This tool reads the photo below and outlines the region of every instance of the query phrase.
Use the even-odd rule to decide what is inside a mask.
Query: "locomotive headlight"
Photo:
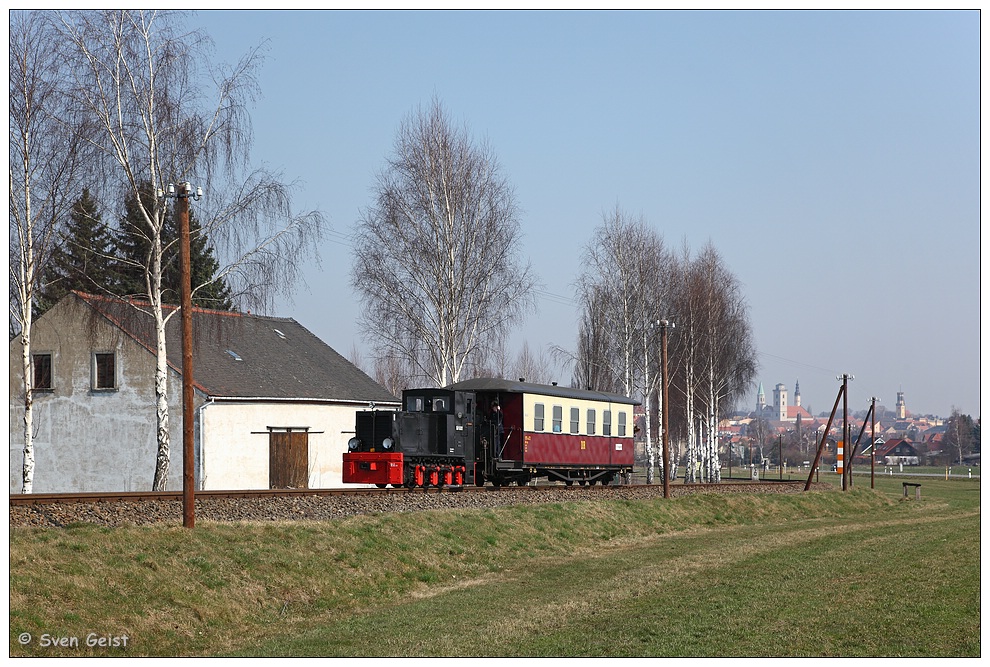
[[[387,438],[383,440],[382,445],[384,449],[388,450],[392,449],[393,445],[394,444],[392,439],[391,438]]]
[[[361,445],[361,440],[356,437],[352,437],[348,442],[347,446],[350,451],[354,451],[358,449]]]

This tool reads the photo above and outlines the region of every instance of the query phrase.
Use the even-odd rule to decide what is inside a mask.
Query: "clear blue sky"
[[[695,251],[710,239],[745,287],[765,390],[800,380],[803,403],[816,413],[830,410],[839,385],[836,374],[851,373],[850,408],[860,411],[876,395],[891,410],[901,389],[910,411],[948,416],[953,405],[976,417],[980,411],[980,30],[977,11],[923,12],[686,12],[204,11],[193,15],[188,25],[205,29],[217,44],[216,60],[230,61],[267,39],[268,59],[259,75],[264,96],[253,110],[254,159],[301,181],[296,206],[325,210],[333,228],[322,249],[322,267],[310,269],[293,302],[281,304],[273,315],[293,317],[344,355],[361,342],[355,323],[359,306],[348,285],[351,250],[347,240],[403,119],[434,96],[479,139],[487,138],[516,189],[527,253],[542,281],[539,313],[521,324],[514,341],[537,350],[551,344],[574,347],[578,310],[572,299],[582,251],[608,208],[642,215],[675,247],[686,241]]]

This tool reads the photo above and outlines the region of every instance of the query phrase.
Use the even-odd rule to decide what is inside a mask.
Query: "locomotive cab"
[[[355,437],[350,440],[343,461],[343,482],[374,484],[382,488],[388,485],[412,487],[423,486],[453,486],[474,482],[474,467],[471,463],[474,456],[474,418],[475,398],[473,393],[438,389],[416,389],[403,392],[403,410],[395,412],[362,411],[357,414]]]

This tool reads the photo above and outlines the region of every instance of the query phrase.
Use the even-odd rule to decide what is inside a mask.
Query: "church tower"
[[[904,398],[904,392],[898,390],[897,394],[896,411],[896,418],[902,420],[906,418],[907,416],[906,406]]]
[[[787,401],[786,388],[784,384],[780,383],[776,385],[774,392],[774,413],[776,421],[787,421]]]
[[[762,417],[764,411],[766,407],[766,399],[762,383],[761,381],[758,388],[758,392],[756,406],[756,412],[758,417]]]
[[[801,398],[799,386],[799,382],[800,381],[796,380],[794,398],[794,404],[797,408],[801,406]]]

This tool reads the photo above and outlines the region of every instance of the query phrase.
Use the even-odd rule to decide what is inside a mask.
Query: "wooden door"
[[[276,489],[291,488],[308,488],[308,431],[276,431],[272,430],[270,434],[270,488]]]

